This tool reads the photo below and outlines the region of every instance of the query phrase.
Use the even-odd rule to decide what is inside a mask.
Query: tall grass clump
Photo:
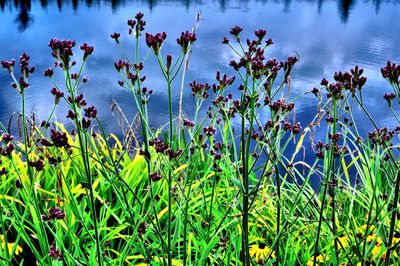
[[[14,90],[21,95],[21,108],[16,126],[7,128],[1,123],[0,172],[1,231],[0,260],[6,265],[41,265],[397,265],[400,236],[398,202],[400,187],[398,152],[400,127],[382,127],[372,117],[363,102],[363,88],[367,81],[362,69],[357,66],[347,72],[335,72],[331,81],[324,77],[318,87],[295,96],[291,90],[292,71],[300,58],[292,55],[283,61],[267,57],[272,41],[264,29],[256,30],[249,39],[239,26],[233,27],[222,41],[233,54],[230,73],[216,72],[214,81],[185,81],[191,54],[197,39],[196,26],[177,37],[177,50],[165,51],[164,43],[168,33],[145,33],[146,23],[143,13],[138,13],[128,24],[128,35],[132,39],[133,51],[119,32],[111,35],[121,53],[121,59],[113,64],[120,77],[117,84],[132,95],[133,110],[137,111],[137,132],[130,131],[121,138],[105,130],[98,116],[98,110],[88,103],[81,91],[88,79],[84,74],[86,64],[94,50],[88,43],[81,44],[77,53],[76,41],[51,39],[49,45],[56,67],[44,70],[54,96],[54,105],[45,121],[37,122],[34,114],[26,114],[25,98],[30,89],[29,78],[35,71],[27,54],[21,55],[18,68],[15,60],[1,62],[2,67],[10,74]],[[150,118],[153,90],[146,85],[149,79],[163,80],[168,99],[165,108],[168,112],[167,125],[155,128]],[[395,121],[400,122],[398,117],[400,66],[390,61],[380,70],[393,89],[393,93],[385,94],[383,99]],[[304,126],[296,118],[296,105],[315,96],[316,109],[310,123]],[[372,130],[364,137],[353,111],[355,107],[369,119]],[[53,115],[61,101],[67,106],[66,117],[70,122],[67,127],[53,119]],[[185,90],[192,90],[194,115],[186,115],[183,98]],[[147,77],[143,71],[151,59],[159,65],[159,76]],[[171,95],[177,90],[180,96],[177,109]],[[326,135],[322,140],[315,140],[317,130]]]

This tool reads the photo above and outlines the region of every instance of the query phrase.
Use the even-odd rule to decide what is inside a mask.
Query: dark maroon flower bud
[[[72,48],[76,45],[75,41],[69,40],[59,40],[55,38],[50,40],[49,45],[49,46],[52,50],[52,55],[57,61],[55,65],[68,70],[69,66],[70,58],[73,54]]]
[[[88,57],[88,56],[92,54],[94,50],[94,47],[89,45],[86,43],[84,43],[84,44],[80,46],[80,48],[83,52],[84,50],[83,60],[85,61]]]
[[[53,144],[47,140],[43,138],[44,139],[41,139],[40,143],[44,146],[51,147],[49,146],[53,146]]]
[[[15,60],[13,59],[9,61],[1,61],[1,63],[2,67],[6,69],[10,72],[12,71],[13,67],[15,64]]]
[[[172,56],[173,55],[169,54],[168,53],[166,63],[166,67],[167,73],[169,73],[171,68],[172,60]]]
[[[233,27],[230,31],[230,34],[236,37],[237,38],[238,38],[240,33],[241,33],[243,29],[241,27],[237,26]]]
[[[88,77],[84,76],[82,80],[83,83],[86,83],[88,81]]]
[[[70,110],[69,109],[67,116],[65,117],[72,119],[78,118],[77,117],[77,115],[74,111]]]
[[[135,15],[135,19],[136,19],[140,21],[144,16],[144,14],[140,12],[139,12]]]
[[[89,128],[91,124],[91,120],[90,119],[82,118],[82,128],[85,130]]]
[[[156,173],[152,173],[149,175],[152,181],[155,182],[156,182],[162,179],[162,176]]]
[[[194,42],[196,41],[196,34],[188,31],[184,32],[182,32],[180,38],[177,39],[177,43],[182,47],[182,50],[183,54],[186,54],[188,51],[189,46]]]
[[[229,66],[233,67],[237,72],[242,66],[241,64],[236,62],[235,60],[231,60],[229,64]]]
[[[183,125],[189,127],[190,128],[194,127],[194,122],[188,119],[184,119],[183,121]]]
[[[192,95],[198,97],[202,99],[206,99],[209,96],[208,91],[210,88],[209,84],[207,83],[201,84],[203,83],[198,83],[197,81],[193,81],[193,82],[189,84],[192,90]]]
[[[267,46],[269,46],[273,44],[273,41],[270,37],[266,42]]]
[[[47,68],[49,69],[44,70],[44,76],[47,77],[52,77],[53,75],[53,69],[51,68]]]
[[[119,80],[118,83],[122,88],[124,85],[124,81],[123,80]]]
[[[387,102],[390,108],[392,105],[393,100],[397,97],[396,96],[394,93],[391,93],[389,94],[385,93],[383,97]]]
[[[115,43],[119,43],[119,41],[120,33],[114,32],[116,33],[111,34],[111,38],[115,40],[117,42]]]
[[[261,43],[262,38],[263,39],[267,32],[265,31],[267,30],[259,29],[261,30],[256,30],[255,32],[255,36],[258,37],[258,38]]]
[[[58,251],[54,245],[51,245],[50,248],[48,255],[51,258],[55,259],[59,261],[63,261],[64,255],[63,257],[63,253],[59,250]],[[42,217],[43,219],[43,216]]]
[[[85,113],[84,115],[89,118],[96,118],[97,116],[97,109],[93,106],[91,106],[86,109],[84,109]]]
[[[71,79],[76,80],[77,79],[77,75],[79,74],[75,73],[72,73],[71,75]]]
[[[3,133],[2,140],[7,144],[13,140],[14,140],[14,137],[12,135],[5,133],[4,135]]]
[[[229,42],[229,38],[225,37],[224,36],[222,43],[224,44],[228,44]]]
[[[140,64],[134,64],[133,66],[136,71],[139,72],[142,70],[143,70],[144,66],[142,62],[138,63]]]
[[[118,61],[114,63],[114,65],[117,71],[120,72],[123,67],[126,66],[127,66],[127,62],[122,60],[118,60]]]
[[[400,80],[400,65],[398,65],[390,61],[388,61],[386,66],[382,68],[381,67],[381,71],[382,77],[389,81],[391,84],[399,86]]]
[[[52,142],[53,140],[53,145],[60,148],[62,147],[69,148],[68,139],[67,134],[63,132],[59,131],[55,131],[53,128],[51,131],[51,137],[50,135]]]
[[[136,21],[131,19],[129,19],[127,23],[131,28],[134,28],[135,24],[136,26]]]
[[[65,214],[59,207],[53,208],[54,207],[50,208],[47,215],[42,215],[42,220],[44,221],[48,221],[53,219],[56,220],[60,220],[65,218]],[[50,256],[50,253],[49,254]]]
[[[314,87],[311,91],[315,96],[318,96],[320,93],[320,89]]]
[[[22,76],[21,78],[20,76],[19,83],[20,87],[23,92],[24,90],[25,89],[29,87],[29,85]]]
[[[204,133],[208,136],[211,136],[215,134],[216,133],[216,129],[211,126],[209,127],[204,127],[203,129]]]
[[[146,233],[147,225],[145,222],[142,222],[139,226],[138,230],[138,234],[141,236],[145,234]]]
[[[42,121],[40,126],[46,128],[47,128],[51,125],[45,120]]]
[[[3,151],[3,156],[7,156],[11,155],[11,154],[15,149],[14,145],[12,144],[14,143],[9,143],[5,148]]]
[[[152,49],[155,54],[158,55],[163,42],[166,39],[167,35],[164,31],[163,33],[156,33],[155,35],[149,34],[151,33],[146,33],[146,43],[148,47]]]
[[[323,86],[327,86],[329,83],[327,79],[323,78],[320,84]]]
[[[49,164],[54,165],[56,165],[62,161],[60,157],[56,157],[58,158],[52,156],[47,158],[49,159],[48,160]]]
[[[42,171],[44,168],[44,164],[43,160],[40,159],[36,161],[30,161],[29,160],[28,165],[36,169],[36,171]]]
[[[300,123],[296,123],[296,124],[292,126],[291,131],[294,135],[299,134],[301,130],[301,126]]]

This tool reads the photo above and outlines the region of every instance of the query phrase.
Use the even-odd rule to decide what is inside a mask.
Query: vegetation
[[[31,265],[35,261],[40,265],[398,265],[400,236],[399,209],[400,172],[397,148],[400,126],[394,129],[380,128],[363,105],[362,88],[366,82],[362,69],[357,66],[349,72],[336,72],[331,82],[324,78],[319,87],[294,97],[290,93],[291,72],[299,58],[289,56],[285,62],[265,58],[265,52],[272,43],[264,30],[256,30],[254,40],[242,40],[242,29],[236,25],[230,32],[232,41],[226,37],[222,40],[237,57],[229,63],[237,74],[231,77],[217,71],[215,83],[189,82],[195,100],[196,114],[190,119],[183,111],[182,95],[187,86],[185,76],[192,45],[196,40],[195,30],[183,32],[177,41],[181,51],[175,60],[170,53],[165,56],[162,45],[168,34],[162,33],[143,35],[146,24],[141,13],[127,23],[135,45],[134,58],[129,58],[117,32],[111,35],[125,57],[114,64],[121,77],[119,86],[131,91],[140,122],[136,144],[133,148],[135,134],[129,129],[123,140],[104,131],[94,106],[89,106],[79,88],[88,80],[83,74],[84,67],[94,49],[86,43],[80,46],[82,58],[75,57],[75,41],[52,39],[49,44],[59,72],[64,74],[65,83],[57,84],[52,67],[43,72],[53,85],[54,107],[45,121],[38,123],[25,112],[25,97],[29,87],[29,77],[34,71],[27,54],[20,56],[19,72],[14,60],[0,62],[13,79],[12,87],[21,95],[19,136],[13,136],[2,124],[1,145],[0,221],[1,229],[0,259],[2,264]],[[168,96],[168,125],[155,130],[150,127],[148,104],[153,92],[145,86],[144,65],[151,56],[157,59]],[[400,66],[390,62],[381,71],[395,91],[384,96],[395,119],[400,122],[395,110],[399,100]],[[295,103],[305,98],[305,94],[317,97],[319,102],[313,122],[303,128],[295,119]],[[375,129],[364,137],[360,136],[353,114],[353,108],[361,108]],[[54,111],[61,100],[68,105],[67,116],[74,125],[71,131],[52,119]],[[178,115],[173,113],[171,92],[180,88],[181,95]],[[314,142],[313,134],[321,126],[327,138]],[[306,161],[299,153],[312,148],[314,158]],[[138,47],[145,42],[149,49],[145,56],[140,55]],[[202,106],[206,104],[211,105],[204,114]],[[312,187],[311,181],[319,181],[318,187]]]

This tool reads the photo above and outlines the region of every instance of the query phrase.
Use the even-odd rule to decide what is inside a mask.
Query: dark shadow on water
[[[19,12],[16,17],[15,21],[18,25],[18,30],[22,32],[26,30],[33,22],[33,17],[30,13],[31,5],[31,1],[29,0],[25,0],[27,1],[14,1],[15,6],[18,8]]]
[[[75,12],[79,8],[85,6],[89,8],[98,7],[105,5],[110,6],[114,12],[115,11],[129,3],[135,4],[135,1],[131,0],[50,0],[39,0],[40,4],[42,8],[46,9],[50,6],[56,5],[61,13],[63,8],[72,8]],[[13,7],[19,12],[15,21],[20,25],[18,27],[20,31],[25,31],[33,22],[33,15],[30,14],[31,4],[35,4],[37,1],[25,0],[16,0],[10,1],[4,0],[0,0],[0,10],[3,11],[8,7]],[[347,23],[352,9],[357,1],[355,0],[338,0],[338,13],[343,23]],[[196,0],[195,1],[187,0],[140,0],[141,3],[147,3],[150,10],[151,10],[160,4],[167,2],[176,2],[184,5],[188,10],[192,3],[203,4],[205,2]],[[290,8],[293,0],[277,0],[273,1],[265,0],[260,1],[264,3],[282,3],[284,12],[290,12]],[[227,9],[230,1],[228,0],[218,0],[214,2],[223,13]],[[318,7],[318,12],[320,12],[323,8],[324,3],[329,1],[323,0],[298,0],[301,2],[315,2]],[[376,13],[379,13],[382,0],[371,0],[371,2],[375,7]],[[243,1],[243,3],[247,3],[249,1]]]
[[[350,0],[342,0],[339,6],[339,12],[342,22],[345,23],[348,21],[349,16],[351,12],[350,12],[355,2],[356,1]]]

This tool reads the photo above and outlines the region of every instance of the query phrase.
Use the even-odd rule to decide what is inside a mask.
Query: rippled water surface
[[[0,60],[15,58],[25,51],[31,55],[31,61],[38,70],[33,76],[27,97],[28,110],[33,111],[43,118],[50,110],[53,96],[49,94],[51,87],[50,81],[42,76],[42,71],[53,64],[47,44],[52,37],[74,39],[79,43],[88,42],[95,46],[95,51],[86,67],[85,73],[90,79],[83,89],[89,102],[97,106],[108,130],[114,130],[116,123],[109,109],[110,101],[114,98],[131,118],[135,113],[133,97],[117,85],[118,76],[112,64],[122,55],[109,35],[114,32],[121,32],[124,37],[120,40],[132,51],[132,40],[128,38],[126,21],[140,11],[144,12],[148,25],[146,31],[153,32],[166,31],[169,35],[163,49],[177,54],[179,50],[175,41],[180,32],[191,28],[195,21],[196,12],[201,11],[201,20],[197,30],[198,40],[194,46],[187,78],[187,84],[193,79],[212,82],[216,70],[231,71],[227,66],[234,54],[220,42],[232,26],[239,25],[249,34],[260,28],[265,28],[275,43],[267,54],[283,61],[287,56],[298,54],[301,62],[294,69],[292,80],[293,94],[307,91],[318,85],[322,77],[330,78],[335,71],[348,70],[356,64],[364,68],[368,79],[364,94],[367,107],[380,124],[394,125],[394,120],[388,118],[388,109],[382,97],[390,89],[380,74],[380,69],[388,59],[400,62],[400,5],[397,1],[363,0],[302,0],[298,0],[200,1],[174,1],[170,0],[156,1],[44,1],[0,1]],[[155,62],[149,61],[145,68],[148,78],[147,85],[155,90],[150,106],[152,123],[155,127],[167,121],[167,104],[166,89]],[[0,121],[6,123],[13,113],[20,110],[19,97],[10,87],[10,79],[6,71],[0,70]],[[307,96],[298,105],[298,119],[306,124],[316,112],[316,102],[315,97]],[[186,84],[185,99],[185,111],[191,116],[194,101]],[[56,112],[58,120],[65,121],[65,109],[61,108]],[[359,119],[366,129],[371,126],[363,116]],[[173,95],[176,102],[180,94],[177,90]]]

